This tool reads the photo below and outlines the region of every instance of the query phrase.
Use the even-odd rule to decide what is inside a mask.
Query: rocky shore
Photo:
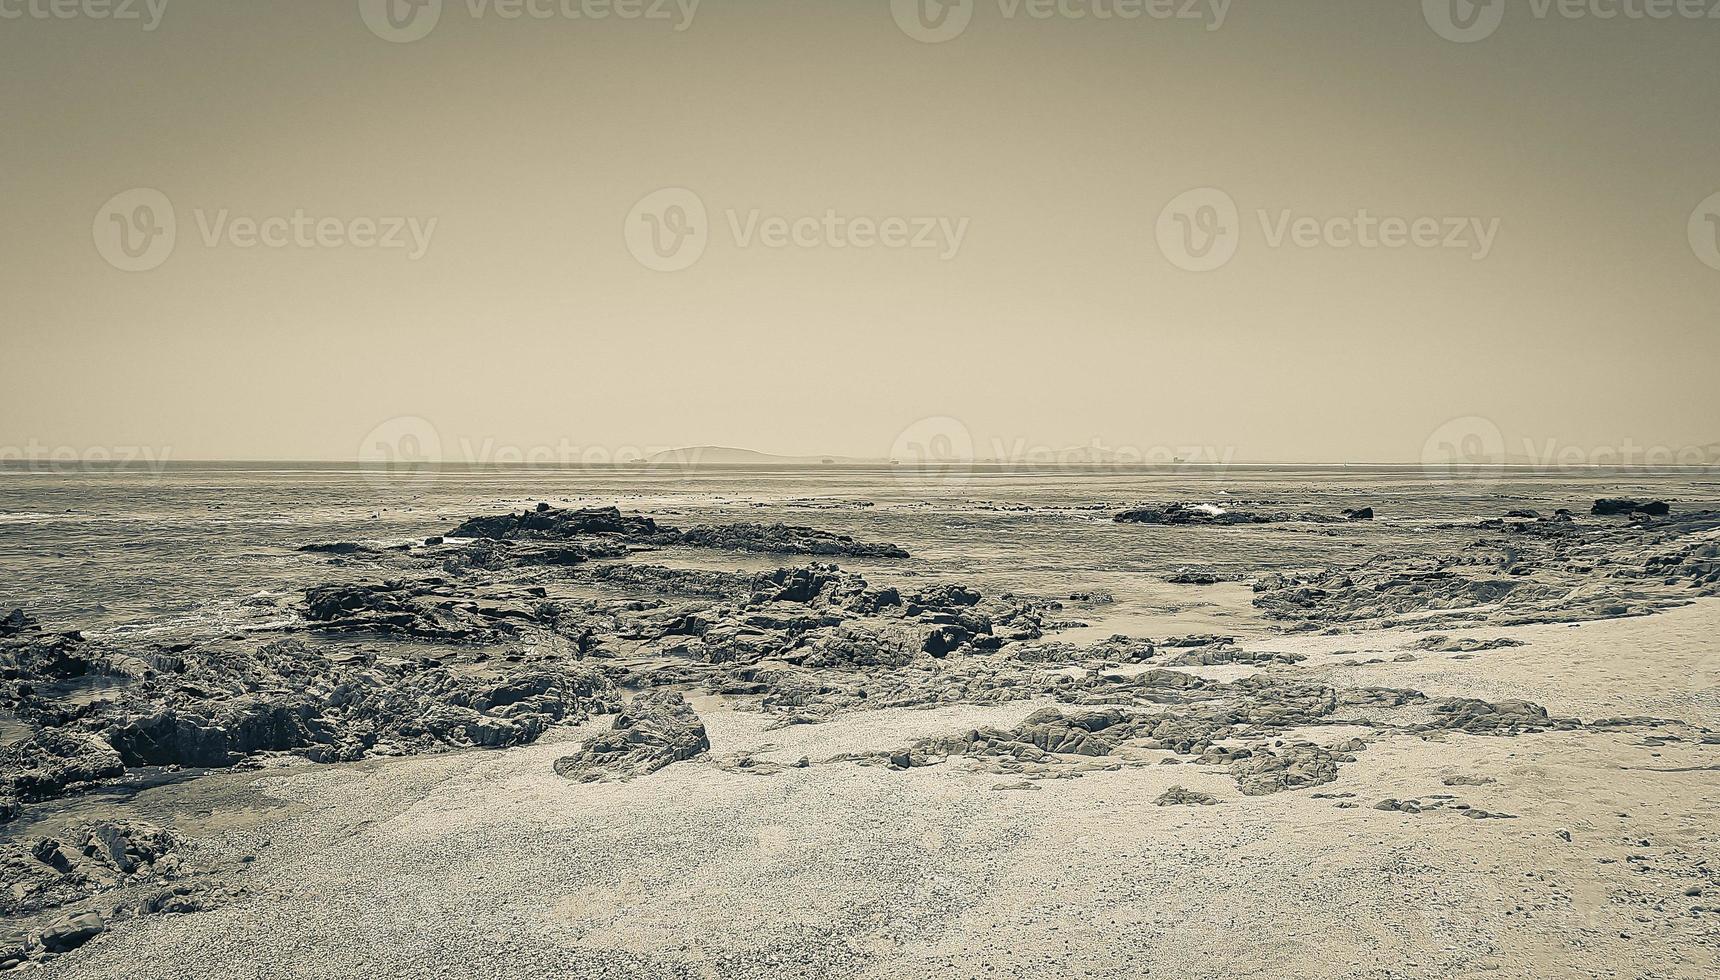
[[[545,765],[569,785],[610,786],[647,782],[688,764],[770,780],[810,768],[881,781],[946,770],[1022,791],[1162,766],[1224,777],[1168,787],[1148,802],[1180,810],[1224,812],[1246,799],[1300,795],[1342,783],[1371,756],[1454,739],[1598,738],[1715,746],[1714,719],[1570,710],[1517,696],[1358,679],[1366,666],[1511,655],[1526,642],[1504,634],[1450,636],[1452,630],[1525,628],[1651,616],[1720,594],[1720,514],[1598,502],[1592,516],[1522,514],[1477,522],[1471,544],[1457,552],[1379,554],[1347,568],[1260,569],[1247,586],[1267,639],[1204,634],[1068,642],[1070,602],[1095,615],[1098,592],[1067,600],[806,562],[760,573],[677,567],[664,557],[690,549],[900,562],[906,549],[799,526],[749,523],[678,528],[615,508],[534,510],[473,518],[421,543],[387,547],[334,543],[303,546],[304,561],[324,562],[332,580],[295,596],[253,601],[258,620],[215,640],[123,642],[45,627],[21,609],[0,617],[0,705],[29,731],[0,750],[0,819],[29,827],[92,792],[223,771],[264,773],[283,765],[323,765],[529,746],[569,730],[587,733]],[[188,914],[236,900],[247,861],[142,820],[63,822],[7,840],[0,862],[9,889],[0,968],[56,959],[137,916]],[[783,756],[766,748],[724,748],[708,729],[707,703],[787,740],[908,709],[926,714],[1022,708],[1011,723],[937,728],[916,738]],[[1373,520],[1371,507],[1330,518],[1171,505],[1121,513],[1117,523],[1234,525]],[[1473,818],[1515,816],[1444,795],[1362,801],[1339,795],[1338,807],[1401,815],[1446,810]],[[1343,639],[1403,634],[1393,658],[1360,659]],[[1237,588],[1222,576],[1188,577],[1183,588]]]

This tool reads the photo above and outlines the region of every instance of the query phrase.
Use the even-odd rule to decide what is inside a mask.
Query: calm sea
[[[1457,480],[1414,467],[1269,467],[1096,469],[1029,472],[981,468],[926,474],[883,466],[749,467],[656,470],[450,468],[394,475],[343,464],[169,464],[159,470],[61,470],[0,465],[0,609],[18,606],[56,626],[112,635],[223,629],[254,614],[243,602],[249,595],[291,593],[335,576],[366,572],[294,550],[305,543],[334,541],[405,542],[444,532],[464,517],[549,502],[558,506],[616,505],[683,526],[706,521],[782,521],[899,543],[915,554],[911,561],[885,564],[846,563],[872,573],[960,578],[991,589],[1054,595],[1159,576],[1183,566],[1246,574],[1264,569],[1358,563],[1379,552],[1454,548],[1474,539],[1475,530],[1450,526],[1518,508],[1586,510],[1596,496],[1632,495],[1672,500],[1681,509],[1720,508],[1720,471],[1487,471]],[[1216,529],[1161,528],[1114,524],[1112,513],[1130,506],[1171,501],[1209,502],[1232,508],[1337,513],[1345,508],[1373,506],[1379,518],[1371,524],[1298,524]],[[665,556],[665,561],[732,568],[784,564],[784,559],[702,553]]]

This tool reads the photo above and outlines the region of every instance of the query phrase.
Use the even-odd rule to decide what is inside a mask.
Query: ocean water
[[[389,474],[340,464],[169,464],[157,473],[139,468],[65,471],[13,463],[0,466],[0,610],[21,607],[53,626],[110,636],[216,632],[255,617],[248,596],[289,594],[337,575],[326,558],[296,551],[306,543],[340,541],[402,543],[445,532],[466,517],[549,503],[559,506],[615,505],[681,526],[710,521],[787,522],[901,544],[915,556],[907,562],[842,562],[867,574],[954,578],[986,588],[1055,596],[1086,589],[1147,590],[1167,572],[1190,566],[1237,574],[1358,563],[1379,552],[1456,548],[1476,536],[1460,524],[1521,507],[1585,511],[1598,496],[1633,496],[1672,500],[1679,509],[1720,509],[1720,471],[1480,471],[1457,478],[1412,467],[1095,468],[1042,471],[976,468],[926,473],[882,466],[541,469],[452,468]],[[1112,515],[1126,507],[1176,501],[1263,510],[1337,514],[1345,508],[1373,506],[1377,521],[1332,525],[1300,523],[1236,528],[1170,528],[1115,524]],[[790,558],[676,550],[661,562],[721,568],[761,568],[792,563]]]

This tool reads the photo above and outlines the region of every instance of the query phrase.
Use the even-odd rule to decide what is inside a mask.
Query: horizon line
[[[1141,468],[1190,467],[1217,469],[1228,467],[1294,466],[1339,468],[1362,467],[1412,468],[1429,470],[1482,469],[1588,470],[1603,469],[1720,469],[1720,460],[1696,463],[1665,462],[1541,463],[1530,461],[1464,462],[1433,462],[1402,460],[1350,460],[1344,461],[1279,459],[1146,461],[962,459],[933,462],[919,462],[882,458],[832,457],[817,461],[819,457],[808,455],[765,461],[632,460],[615,462],[426,460],[405,462],[319,457],[190,457],[179,459],[151,457],[124,459],[56,459],[48,457],[0,457],[0,467],[33,466],[71,468],[82,466],[123,468],[135,466],[239,465],[304,465],[349,466],[378,470],[432,468],[557,469],[759,468],[866,468],[885,467],[934,471],[970,466],[1037,468]]]

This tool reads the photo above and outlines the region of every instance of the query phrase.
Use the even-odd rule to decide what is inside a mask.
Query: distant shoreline
[[[793,471],[876,471],[935,474],[971,470],[999,472],[1134,472],[1256,470],[1264,471],[1401,472],[1416,471],[1434,475],[1450,472],[1480,473],[1494,471],[1569,475],[1587,473],[1633,472],[1648,473],[1720,473],[1720,464],[1597,464],[1558,466],[1527,463],[1433,464],[1410,462],[1307,463],[1297,462],[1221,462],[1199,461],[1142,463],[953,461],[942,464],[880,461],[796,462],[709,462],[535,463],[432,462],[397,464],[352,460],[241,460],[71,461],[0,459],[0,473],[154,470],[300,470],[327,471],[343,469],[372,473],[473,472],[538,472]]]

